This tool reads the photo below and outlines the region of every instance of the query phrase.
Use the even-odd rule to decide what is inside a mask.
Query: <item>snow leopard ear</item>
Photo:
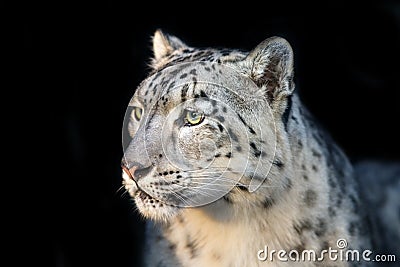
[[[293,76],[293,52],[291,46],[285,39],[278,37],[272,37],[265,40],[249,53],[242,63],[242,67],[244,67],[245,71],[250,77],[266,94],[269,100],[272,102],[279,99],[284,98],[292,94],[294,89]]]
[[[152,41],[153,47],[153,51],[154,55],[152,64],[153,68],[157,68],[157,66],[161,66],[164,62],[166,57],[167,57],[175,51],[178,50],[187,48],[189,47],[185,44],[178,38],[174,36],[163,33],[161,30],[157,30],[154,35]]]

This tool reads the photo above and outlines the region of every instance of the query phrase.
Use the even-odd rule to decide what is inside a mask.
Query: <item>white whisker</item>
[[[118,193],[123,189],[124,189],[125,185],[120,186],[118,189],[117,189],[115,193],[117,194]]]

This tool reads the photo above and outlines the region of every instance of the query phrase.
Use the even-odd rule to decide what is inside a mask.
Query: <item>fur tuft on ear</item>
[[[167,57],[175,51],[180,49],[184,49],[189,47],[185,44],[178,38],[174,36],[163,33],[161,30],[157,30],[154,35],[152,40],[154,57],[153,60],[152,64],[153,68],[156,68],[162,65],[166,57]]]
[[[278,99],[291,95],[294,89],[293,78],[293,52],[291,46],[285,39],[278,37],[272,37],[265,40],[249,53],[249,54],[241,63],[241,67],[246,74],[261,88],[263,89],[266,95],[271,102]]]

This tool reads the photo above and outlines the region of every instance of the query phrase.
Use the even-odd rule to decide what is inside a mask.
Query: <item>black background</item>
[[[368,158],[399,160],[400,70],[399,66],[400,42],[400,5],[394,1],[379,1],[375,4],[364,3],[360,6],[351,6],[347,3],[333,2],[319,6],[294,5],[287,4],[258,6],[250,3],[220,8],[200,2],[185,6],[172,3],[162,6],[155,3],[142,3],[141,7],[134,4],[125,5],[107,1],[95,4],[76,4],[61,2],[56,5],[32,4],[23,9],[24,69],[22,80],[35,98],[36,113],[25,113],[25,118],[35,117],[35,122],[29,130],[36,133],[37,138],[31,141],[39,162],[32,171],[39,177],[39,189],[30,193],[32,200],[22,208],[32,226],[34,255],[40,266],[137,266],[143,241],[143,222],[128,197],[118,190],[121,185],[120,160],[122,156],[121,131],[125,108],[136,87],[149,71],[147,65],[151,56],[150,37],[157,28],[178,36],[189,45],[250,49],[266,38],[275,35],[284,37],[292,44],[295,54],[296,85],[305,103],[353,160]]]

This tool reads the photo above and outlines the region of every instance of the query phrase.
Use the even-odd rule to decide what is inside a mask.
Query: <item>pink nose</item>
[[[132,167],[132,168],[129,169],[125,166],[123,165],[121,166],[124,172],[128,175],[130,179],[135,180],[135,178],[134,174],[137,168],[137,166]]]

